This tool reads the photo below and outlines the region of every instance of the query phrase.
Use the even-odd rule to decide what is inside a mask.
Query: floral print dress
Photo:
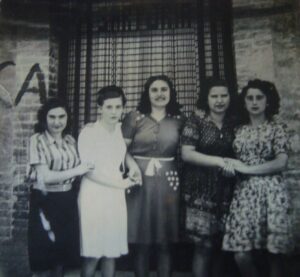
[[[223,240],[223,249],[230,251],[249,251],[255,249],[266,249],[270,252],[275,253],[285,253],[289,251],[291,247],[289,205],[289,199],[286,185],[280,173],[265,175],[241,175],[236,187],[227,220],[225,234]],[[274,121],[255,126],[245,125],[237,129],[236,136],[233,145],[237,158],[248,165],[258,165],[274,159],[278,154],[287,152],[288,139],[283,125]]]

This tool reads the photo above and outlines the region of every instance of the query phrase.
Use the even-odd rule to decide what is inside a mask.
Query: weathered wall
[[[56,94],[57,66],[57,44],[52,42],[47,25],[6,22],[2,20],[0,26],[0,64],[7,61],[12,61],[16,65],[10,64],[0,71],[0,83],[5,87],[9,94],[0,89],[0,182],[0,240],[6,240],[15,237],[24,238],[27,226],[28,198],[28,188],[24,183],[24,179],[28,154],[26,149],[29,136],[32,134],[36,113],[40,105],[40,96],[47,93]],[[290,4],[288,0],[234,0],[234,42],[238,85],[240,89],[248,80],[254,78],[260,78],[274,81],[279,90],[282,97],[281,117],[289,123],[296,142],[300,131],[299,117],[300,97],[300,61],[299,32],[296,26],[297,21],[296,8],[273,12],[244,13],[245,10],[262,10],[282,5]],[[299,182],[300,170],[300,154],[295,151],[290,155],[289,169],[286,175],[293,202],[294,227],[300,246],[300,186]],[[297,143],[293,143],[296,149]]]
[[[259,78],[273,81],[276,85],[281,96],[281,110],[280,115],[283,120],[288,123],[290,131],[292,150],[290,154],[288,169],[286,176],[292,199],[293,226],[298,248],[300,247],[300,161],[299,144],[300,122],[300,31],[297,27],[297,11],[296,6],[289,6],[291,1],[282,0],[278,1],[259,1],[261,0],[253,1],[233,0],[235,11],[234,26],[234,41],[238,86],[241,89],[249,79]],[[243,10],[248,9],[248,14]],[[262,13],[261,8],[265,9]]]
[[[28,155],[27,150],[28,137],[33,133],[33,125],[35,121],[36,113],[40,105],[40,94],[44,94],[48,91],[49,59],[49,36],[47,26],[32,25],[28,25],[24,23],[16,23],[6,22],[2,20],[0,31],[0,64],[10,61],[13,62],[3,67],[0,73],[0,82],[10,103],[4,100],[4,91],[1,95],[0,106],[0,143],[1,147],[0,156],[0,240],[5,240],[11,238],[13,234],[17,235],[26,233],[27,223],[28,201],[28,187],[24,184],[24,180]]]

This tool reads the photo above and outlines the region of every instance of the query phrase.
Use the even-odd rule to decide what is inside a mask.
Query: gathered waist
[[[148,163],[145,171],[145,175],[148,176],[153,176],[157,174],[162,166],[161,163],[162,162],[174,161],[175,157],[150,157],[134,155],[133,157],[136,159],[138,159],[148,161]]]
[[[137,159],[146,160],[152,160],[167,161],[172,161],[176,158],[174,157],[152,157],[144,156],[134,155],[133,157]]]

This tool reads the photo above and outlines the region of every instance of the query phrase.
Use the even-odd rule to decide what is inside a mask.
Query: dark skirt
[[[177,242],[179,234],[179,178],[175,161],[161,161],[162,168],[159,169],[158,173],[153,176],[145,176],[144,174],[149,161],[149,160],[136,159],[137,162],[143,174],[143,185],[131,188],[126,194],[128,214],[128,239],[129,243],[139,243],[146,244],[157,243],[159,244]]]
[[[77,195],[73,190],[65,192],[48,192],[47,195],[43,195],[40,190],[32,189],[30,197],[30,209],[29,216],[28,239],[29,262],[32,271],[41,271],[51,269],[57,265],[69,266],[78,265],[80,260],[79,247],[79,229],[78,218]],[[41,222],[43,215],[49,224]]]

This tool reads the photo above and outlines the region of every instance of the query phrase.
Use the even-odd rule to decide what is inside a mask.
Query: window
[[[76,125],[74,130],[80,130],[83,124],[96,119],[96,93],[102,86],[114,84],[123,87],[127,97],[127,111],[135,109],[139,100],[146,79],[152,75],[163,74],[168,75],[174,83],[178,96],[178,100],[183,106],[183,112],[189,115],[194,108],[201,86],[201,82],[207,77],[213,76],[227,79],[230,84],[234,85],[235,79],[231,37],[230,0],[214,1],[178,0],[170,2],[161,0],[135,1],[95,1],[90,0],[75,10],[77,21],[73,16],[65,17],[65,29],[60,39],[60,51],[65,55],[60,61],[60,74],[65,77],[60,78],[59,92],[64,93],[70,104]]]

